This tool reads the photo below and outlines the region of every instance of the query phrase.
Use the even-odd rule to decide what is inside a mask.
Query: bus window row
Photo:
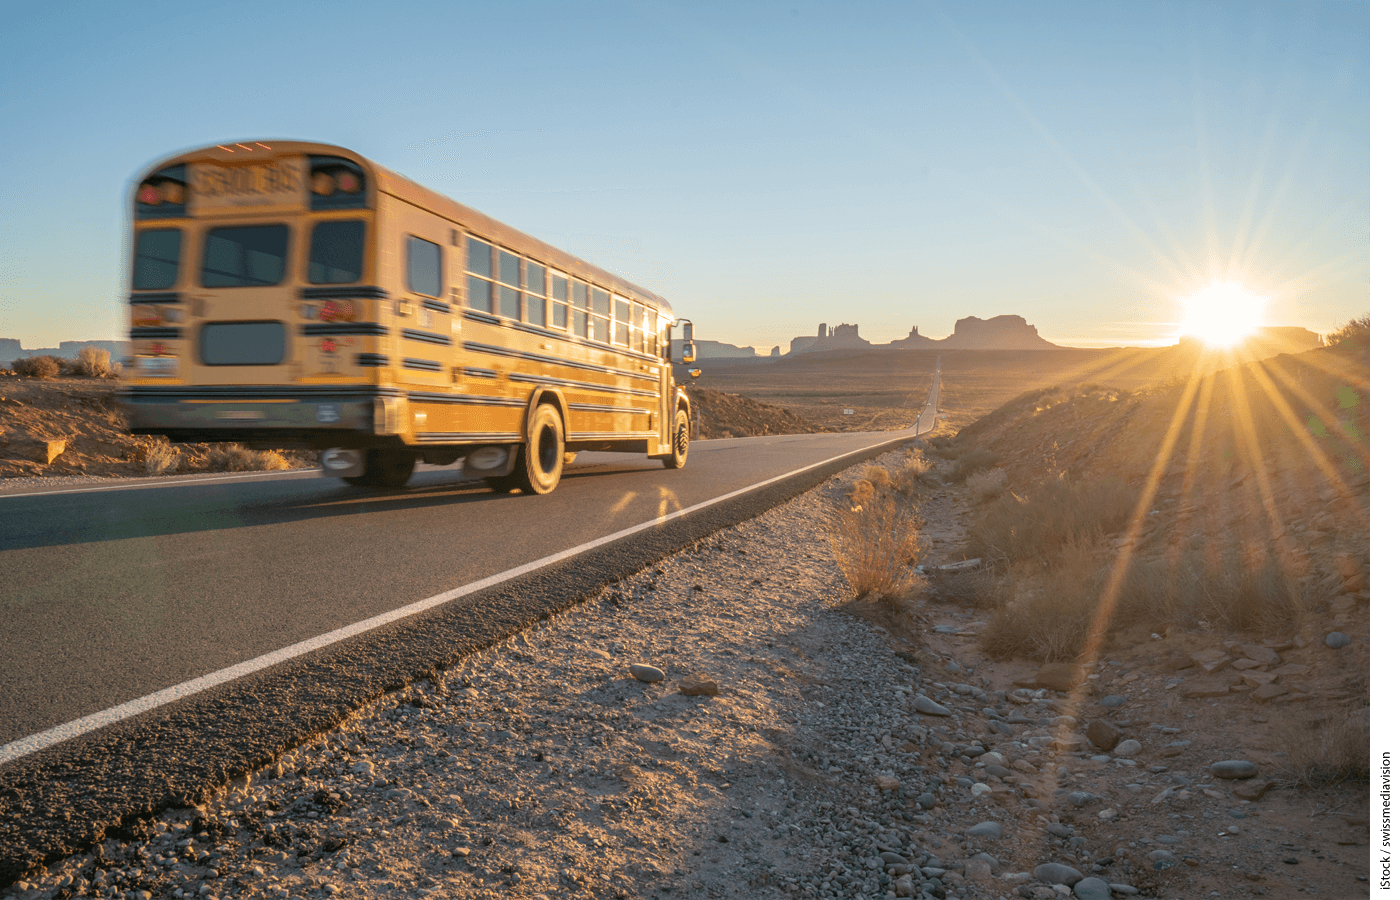
[[[659,320],[656,311],[527,258],[469,235],[467,239],[467,304],[470,309],[508,319],[567,332],[578,337],[654,356],[662,354],[664,339],[659,333]]]

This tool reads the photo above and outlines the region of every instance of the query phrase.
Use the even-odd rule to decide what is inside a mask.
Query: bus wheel
[[[687,412],[683,409],[677,411],[676,431],[673,442],[673,452],[663,457],[663,462],[666,468],[673,469],[680,469],[685,466],[688,456],[690,433],[690,426]]]
[[[405,485],[413,473],[415,465],[415,458],[413,453],[407,450],[387,449],[385,450],[367,450],[365,471],[363,475],[343,479],[348,483],[357,486],[362,486],[397,489]]]
[[[516,488],[527,494],[547,494],[554,490],[561,480],[565,452],[562,421],[559,412],[553,405],[541,402],[537,405],[530,418],[526,443],[517,457],[517,463],[512,474],[502,479],[503,484],[499,487],[486,479],[493,490]]]

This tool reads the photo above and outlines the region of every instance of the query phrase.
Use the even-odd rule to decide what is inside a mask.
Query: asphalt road
[[[582,454],[554,493],[542,497],[496,495],[451,469],[421,466],[403,491],[369,491],[311,473],[146,481],[121,486],[0,495],[0,803],[1,888],[33,865],[78,848],[129,817],[195,801],[205,791],[337,721],[359,704],[485,647],[720,528],[751,517],[913,434],[895,433],[796,435],[695,442],[685,470],[665,470],[659,462],[623,454]],[[921,428],[931,428],[938,390],[937,378]]]

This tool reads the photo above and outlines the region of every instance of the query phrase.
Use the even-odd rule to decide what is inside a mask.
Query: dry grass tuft
[[[981,504],[998,498],[1004,493],[1008,485],[1008,479],[1006,471],[1001,468],[995,468],[987,471],[972,474],[966,479],[966,484],[973,497]]]
[[[293,465],[280,452],[271,450],[253,450],[238,443],[213,445],[208,455],[208,461],[213,469],[229,471],[273,471],[290,469]]]
[[[919,554],[918,537],[920,524],[914,513],[887,495],[873,495],[862,504],[838,510],[832,517],[830,528],[836,560],[858,598],[897,604],[908,593],[914,582],[912,567]]]
[[[963,483],[970,476],[975,473],[991,469],[998,464],[999,458],[994,454],[988,451],[978,449],[960,455],[945,478],[948,483]]]
[[[177,449],[163,441],[151,445],[146,450],[144,457],[144,464],[147,474],[155,476],[165,475],[177,469],[180,463],[180,455]]]
[[[1073,541],[1093,538],[1119,530],[1129,520],[1135,500],[1132,490],[1121,480],[1105,480],[1085,485],[1073,485],[1061,478],[1039,484],[1024,496],[1010,493],[990,505],[983,518],[969,530],[969,556],[991,557],[1004,556],[1013,562],[1041,557],[1052,557],[1061,546]]]
[[[47,355],[16,359],[11,364],[12,370],[19,376],[47,379],[57,377],[62,369],[61,361],[56,357]]]
[[[1325,345],[1329,347],[1336,347],[1344,350],[1369,351],[1370,316],[1369,312],[1361,316],[1353,318],[1325,337]]]
[[[888,470],[881,466],[870,466],[866,473],[866,479],[876,488],[890,487],[892,481],[891,476]]]
[[[1018,568],[1003,583],[1004,588],[1009,586],[1011,598],[992,617],[978,639],[983,651],[996,658],[1025,657],[1046,662],[1065,662],[1078,660],[1088,645],[1099,602],[1102,573],[1091,541],[1081,537],[1062,547],[1055,566],[1042,576],[1032,577],[1030,564]]]
[[[907,454],[901,465],[892,476],[893,485],[900,491],[909,491],[930,471],[932,465],[919,449],[911,449]]]
[[[1116,614],[1126,620],[1194,625],[1203,622],[1213,626],[1264,635],[1290,635],[1301,625],[1306,605],[1296,579],[1289,577],[1283,563],[1275,557],[1252,558],[1237,548],[1224,547],[1209,555],[1197,551],[1176,559],[1134,560],[1118,596]]]
[[[1369,776],[1369,709],[1337,710],[1323,719],[1309,723],[1301,722],[1295,718],[1287,720],[1277,735],[1278,744],[1287,757],[1282,774],[1295,785],[1316,788],[1328,787],[1346,783],[1366,784]]]

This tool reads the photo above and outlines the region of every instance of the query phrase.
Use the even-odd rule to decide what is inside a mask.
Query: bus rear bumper
[[[403,443],[399,437],[374,435],[374,400],[382,394],[373,387],[339,388],[308,390],[303,388],[195,387],[156,387],[133,386],[122,392],[121,399],[131,433],[163,435],[176,442],[209,442],[234,441],[254,446],[319,449],[334,447],[369,447]]]

